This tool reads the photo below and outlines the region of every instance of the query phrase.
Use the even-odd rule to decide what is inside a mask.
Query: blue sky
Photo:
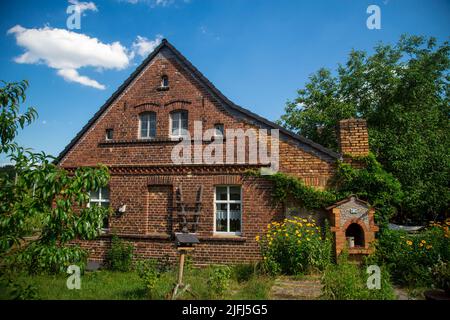
[[[403,0],[366,1],[362,0],[285,1],[235,0],[88,0],[77,5],[83,5],[80,30],[67,30],[67,6],[71,4],[65,0],[17,1],[0,1],[0,79],[7,81],[29,80],[30,84],[26,105],[36,106],[39,114],[39,120],[19,134],[18,142],[22,145],[47,152],[56,156],[136,67],[161,37],[167,38],[181,52],[232,101],[271,120],[276,120],[282,115],[286,101],[296,96],[296,90],[304,85],[310,74],[322,67],[335,68],[338,62],[345,62],[346,56],[352,48],[370,51],[378,42],[393,43],[404,33],[431,36],[446,41],[450,34],[450,1],[438,0],[421,1]],[[373,3],[381,8],[381,30],[370,30],[366,27],[367,7]],[[69,54],[58,40],[76,44]],[[0,157],[0,162],[5,162],[5,158]]]

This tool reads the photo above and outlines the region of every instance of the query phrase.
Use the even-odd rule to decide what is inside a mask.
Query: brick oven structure
[[[335,172],[336,160],[344,159],[342,155],[283,128],[231,102],[182,55],[166,39],[155,49],[92,117],[58,157],[58,165],[69,170],[85,166],[94,166],[101,163],[109,167],[111,175],[109,186],[91,194],[91,205],[110,206],[114,213],[105,224],[105,231],[98,239],[77,242],[89,251],[91,260],[103,261],[110,245],[112,232],[133,245],[136,256],[175,259],[177,255],[173,234],[179,231],[180,211],[190,214],[189,221],[195,223],[196,234],[200,242],[193,253],[193,259],[196,264],[252,262],[261,259],[255,236],[263,232],[269,222],[285,218],[284,205],[274,205],[272,199],[272,185],[267,179],[247,175],[246,170],[266,168],[270,163],[249,160],[209,164],[196,158],[192,163],[174,164],[171,155],[174,147],[179,144],[182,132],[190,132],[193,151],[211,147],[218,136],[230,129],[279,129],[279,138],[268,134],[268,140],[275,139],[279,142],[279,170],[303,180],[306,185],[323,189]],[[340,144],[344,154],[350,153],[363,155],[368,152],[367,132],[364,121],[352,119],[346,122],[340,133]],[[214,137],[194,136],[194,126],[202,125],[203,131],[214,128]],[[246,156],[256,148],[246,144]],[[222,147],[224,157],[233,151]]]
[[[375,209],[366,202],[359,199],[353,195],[327,208],[330,213],[330,222],[331,230],[335,236],[335,252],[337,257],[346,247],[350,257],[354,258],[371,253],[373,249],[370,245],[375,239],[375,233],[379,230],[374,221],[374,215]]]

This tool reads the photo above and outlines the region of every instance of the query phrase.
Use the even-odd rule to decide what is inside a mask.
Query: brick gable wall
[[[134,244],[136,255],[148,257],[176,256],[172,236],[178,227],[178,219],[172,205],[176,188],[182,184],[186,199],[193,199],[198,186],[203,185],[203,204],[198,233],[201,242],[193,253],[196,264],[254,261],[260,258],[255,236],[263,231],[269,222],[283,218],[284,214],[283,207],[271,204],[271,184],[264,179],[244,177],[245,170],[260,167],[254,164],[173,166],[170,156],[175,142],[169,140],[169,115],[171,111],[181,109],[188,111],[188,129],[192,133],[194,120],[202,121],[204,130],[211,128],[217,123],[223,123],[225,128],[241,129],[258,128],[250,121],[238,116],[223,106],[203,87],[194,80],[195,76],[184,69],[168,49],[163,49],[60,161],[61,167],[72,168],[83,166],[92,166],[102,162],[111,168],[110,199],[112,208],[116,209],[124,203],[128,206],[125,214],[111,216],[110,227],[122,237]],[[334,158],[292,138],[282,137],[280,141],[280,171],[292,174],[304,180],[306,184],[320,188],[325,187],[334,170]],[[216,185],[236,184],[242,186],[242,235],[238,237],[227,237],[214,235],[214,189]],[[145,142],[138,139],[139,127],[139,114],[148,111],[156,112],[157,120],[157,141]],[[103,236],[96,240],[79,242],[83,247],[88,248],[92,259],[103,260],[110,243],[109,236]],[[162,75],[167,75],[169,79],[169,90],[159,90]],[[113,141],[105,141],[105,129],[114,129]],[[201,147],[208,146],[206,141]]]

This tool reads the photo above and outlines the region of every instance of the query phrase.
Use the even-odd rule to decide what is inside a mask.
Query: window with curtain
[[[174,137],[182,137],[186,135],[188,128],[188,112],[184,110],[178,110],[180,111],[175,111],[170,114],[171,128],[171,136]]]
[[[215,190],[215,232],[220,233],[240,234],[241,232],[242,209],[241,192],[241,186],[217,186]]]
[[[140,138],[142,139],[146,139],[155,138],[156,136],[156,114],[153,112],[147,112],[140,115]]]

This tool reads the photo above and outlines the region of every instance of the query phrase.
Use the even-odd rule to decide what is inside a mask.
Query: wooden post
[[[184,250],[180,250],[180,261],[179,265],[178,280],[178,285],[182,285],[183,281],[181,280],[183,279],[184,263],[186,251]]]
[[[186,291],[190,292],[195,298],[197,296],[190,290],[190,286],[188,283],[187,285],[183,284],[183,278],[184,268],[185,256],[189,250],[190,251],[191,251],[195,248],[191,247],[179,247],[178,250],[180,253],[180,258],[178,276],[178,280],[173,292],[172,296],[172,300],[176,298],[179,295]]]

